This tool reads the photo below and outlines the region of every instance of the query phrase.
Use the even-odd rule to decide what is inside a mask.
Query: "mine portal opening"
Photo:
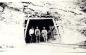
[[[34,34],[33,38],[32,37],[30,37],[30,35],[29,35],[29,30],[33,27],[35,33],[35,29],[36,29],[36,27],[38,27],[38,29],[40,30],[40,34],[42,32],[44,26],[47,31],[47,42],[49,39],[53,38],[51,35],[53,35],[53,34],[50,34],[50,32],[52,32],[53,33],[53,31],[55,29],[54,22],[53,22],[53,19],[29,19],[27,26],[26,37],[25,37],[25,41],[26,43],[36,43],[38,41],[36,40],[35,34]],[[39,38],[40,40],[39,40],[40,42],[45,42],[42,36],[42,38]],[[52,29],[51,31],[49,30]],[[32,40],[33,39],[33,40]]]

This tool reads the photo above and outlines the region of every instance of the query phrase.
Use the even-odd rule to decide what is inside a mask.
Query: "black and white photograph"
[[[24,0],[26,1],[18,0],[12,1],[0,1],[0,55],[83,55],[81,54],[85,55],[86,51],[86,0]]]
[[[28,20],[26,25],[27,27],[25,30],[25,39],[26,43],[38,43],[43,42],[47,43],[50,42],[51,43],[55,41],[56,39],[56,37],[54,36],[60,37],[56,35],[59,35],[57,34],[57,30],[55,28],[54,24],[53,20],[54,22],[53,18],[48,18],[42,17],[44,18],[40,17],[42,18],[37,17],[39,18],[30,18],[29,21]],[[56,26],[56,28],[57,28],[57,27]]]

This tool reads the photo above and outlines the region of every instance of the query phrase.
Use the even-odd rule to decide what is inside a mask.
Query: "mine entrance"
[[[35,30],[37,26],[40,31],[39,43],[40,42],[44,42],[44,38],[42,37],[41,33],[43,29],[44,26],[47,31],[47,41],[52,38],[51,33],[52,35],[54,28],[55,30],[53,19],[29,19],[28,23],[27,24],[27,28],[25,40],[26,43],[36,43],[38,41],[36,40],[35,31]],[[32,37],[29,35],[29,31],[33,26],[34,32],[34,33]]]

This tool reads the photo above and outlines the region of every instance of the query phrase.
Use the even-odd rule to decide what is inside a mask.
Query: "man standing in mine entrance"
[[[42,37],[43,37],[45,42],[47,42],[47,31],[44,26],[43,29],[41,33],[42,33]]]
[[[40,30],[37,26],[35,30],[36,42],[40,42]]]

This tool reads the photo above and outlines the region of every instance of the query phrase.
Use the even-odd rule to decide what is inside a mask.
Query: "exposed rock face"
[[[78,1],[74,1],[75,0],[71,1],[55,1],[51,2],[39,1],[38,3],[34,2],[26,2],[14,3],[8,2],[3,4],[5,4],[4,9],[1,3],[0,7],[0,11],[1,9],[0,14],[0,43],[5,44],[5,43],[9,45],[10,44],[16,45],[14,44],[18,43],[17,44],[21,43],[20,44],[24,43],[24,21],[28,19],[30,17],[50,17],[48,16],[54,17],[55,22],[56,22],[59,29],[59,31],[61,38],[62,43],[73,44],[75,44],[86,40],[86,36],[85,38],[86,35],[84,31],[85,28],[86,30],[86,21],[85,17],[86,19],[86,15],[82,10],[81,12],[82,8],[81,10],[80,5],[78,5],[78,2],[81,3]]]

